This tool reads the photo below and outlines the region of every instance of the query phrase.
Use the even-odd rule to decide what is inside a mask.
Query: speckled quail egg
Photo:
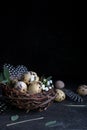
[[[64,92],[62,90],[58,89],[56,89],[56,96],[55,101],[60,102],[64,100],[65,100],[66,96]]]
[[[23,81],[19,81],[15,83],[17,84],[14,85],[15,88],[21,92],[25,93],[27,90],[27,86]]]
[[[60,89],[65,87],[65,85],[63,81],[59,80],[55,82],[55,87]]]
[[[77,92],[79,95],[86,96],[87,94],[87,85],[80,85],[77,90]]]
[[[42,91],[42,83],[39,81],[35,81],[31,83],[30,84],[28,87],[28,91],[30,94],[34,94],[39,93]]]
[[[11,85],[15,85],[18,81],[17,79],[12,79],[14,80],[10,80]]]
[[[39,81],[39,78],[35,72],[32,71],[28,71],[30,72],[26,72],[22,77],[22,79],[26,84],[30,84],[28,83],[35,81]]]

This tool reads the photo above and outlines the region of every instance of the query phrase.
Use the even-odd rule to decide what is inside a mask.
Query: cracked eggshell
[[[39,77],[36,75],[38,74],[32,71],[30,71],[26,73],[22,76],[22,80],[27,84],[28,84],[34,81],[39,81]]]
[[[64,92],[62,90],[58,89],[56,89],[56,96],[55,101],[60,102],[64,100],[65,100],[66,96]]]
[[[14,86],[16,89],[23,93],[25,93],[27,90],[27,86],[23,81],[20,81],[16,82],[16,84]]]
[[[39,81],[35,81],[31,83],[30,84],[28,87],[28,92],[31,94],[36,94],[41,92],[42,90],[42,83]]]
[[[63,81],[59,80],[55,82],[55,87],[60,89],[65,87],[65,85]]]
[[[79,95],[86,96],[87,94],[87,85],[80,85],[77,90],[77,92]]]

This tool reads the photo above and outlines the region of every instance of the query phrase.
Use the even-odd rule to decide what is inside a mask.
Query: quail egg
[[[86,96],[87,94],[87,85],[80,85],[77,90],[77,92],[79,95]]]
[[[17,79],[13,79],[11,80],[10,81],[10,85],[14,87],[14,85],[19,81]]]
[[[60,102],[64,100],[65,100],[66,96],[64,92],[62,90],[58,89],[56,89],[56,96],[55,101]]]
[[[39,78],[35,72],[31,71],[30,71],[26,73],[22,76],[22,80],[27,84],[29,84],[31,82],[35,81],[39,81]]]
[[[30,94],[34,94],[39,93],[42,91],[42,83],[39,81],[35,81],[31,83],[30,84],[28,87],[28,91]]]
[[[18,80],[16,79],[14,79],[10,81],[14,84],[18,82]]]
[[[21,92],[25,93],[27,90],[27,86],[23,81],[19,81],[15,83],[17,84],[14,85],[15,88]]]
[[[55,87],[60,89],[65,87],[65,85],[63,81],[59,80],[55,82]]]

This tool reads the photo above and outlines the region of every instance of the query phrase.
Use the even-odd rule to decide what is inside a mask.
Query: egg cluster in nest
[[[8,102],[9,102],[13,105],[17,106],[19,108],[28,110],[28,111],[33,109],[37,109],[41,110],[45,109],[52,103],[55,98],[55,95],[54,86],[52,81],[49,77],[48,79],[44,78],[40,78],[37,74],[36,72],[32,71],[28,71],[28,70],[25,66],[21,65],[20,65],[16,67],[12,67],[14,66],[7,64],[9,65],[5,64],[4,67],[4,68],[8,69],[9,73],[10,82],[8,83],[4,83],[3,86],[3,94],[6,98]]]
[[[48,90],[54,88],[52,81],[52,80],[45,81],[48,82],[45,84],[46,83],[42,81],[44,81],[47,79],[40,80],[40,79],[36,72],[30,71],[26,71],[28,72],[25,72],[21,77],[19,81],[16,77],[16,79],[12,79],[10,83],[10,85],[19,91],[23,93],[29,92],[30,94],[34,94],[41,93],[43,91],[50,91]]]

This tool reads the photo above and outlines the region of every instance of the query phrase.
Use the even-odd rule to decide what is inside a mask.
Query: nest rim
[[[28,111],[38,109],[40,111],[46,110],[53,102],[56,96],[55,90],[53,88],[48,91],[43,91],[39,93],[35,94],[29,94],[29,92],[23,93],[14,88],[12,88],[8,85],[3,85],[2,90],[2,94],[4,97],[7,103],[9,103],[13,106],[16,106],[17,108],[24,109]]]

